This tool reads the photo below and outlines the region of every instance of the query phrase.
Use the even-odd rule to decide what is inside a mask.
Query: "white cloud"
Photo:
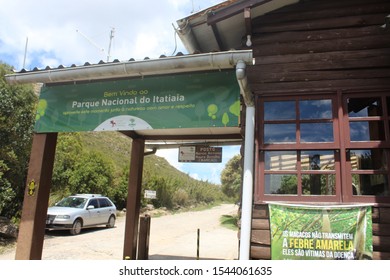
[[[60,65],[69,66],[73,64],[82,65],[86,62],[97,63],[101,60],[106,61],[111,29],[115,28],[114,38],[112,39],[111,60],[116,59],[123,61],[131,58],[142,59],[146,57],[157,58],[162,54],[169,56],[175,51],[186,53],[178,37],[175,47],[173,23],[176,27],[176,21],[200,10],[207,8],[223,1],[219,0],[114,0],[110,1],[96,0],[11,0],[0,0],[0,61],[7,63],[19,70],[23,67],[26,42],[28,37],[28,44],[25,68],[29,70],[35,68],[56,67]],[[178,150],[159,150],[157,154],[167,159],[171,165],[197,179],[208,180],[215,183],[219,183],[221,170],[232,156],[229,148],[223,147],[223,162],[219,164],[200,164],[178,163]]]
[[[100,0],[85,0],[81,1],[71,0],[39,0],[0,0],[0,26],[0,59],[11,56],[14,61],[5,61],[19,70],[22,66],[27,36],[28,42],[26,68],[38,67],[42,68],[47,66],[56,67],[61,64],[67,66],[73,64],[81,65],[85,62],[96,63],[101,59],[106,61],[111,29],[116,28],[112,42],[111,59],[127,60],[131,58],[142,59],[147,56],[153,58],[158,58],[161,54],[170,55],[175,50],[174,29],[172,24],[176,25],[176,21],[190,14],[194,6],[197,10],[205,8],[222,1],[204,0],[151,0],[147,1],[121,0],[104,1]],[[186,52],[178,39],[179,45],[177,51]],[[99,48],[104,48],[106,53],[99,52]],[[41,56],[38,60],[37,55]]]
[[[181,171],[198,180],[208,181],[216,184],[220,184],[220,175],[226,164],[234,155],[239,154],[240,146],[224,146],[222,154],[222,163],[178,163],[178,149],[162,149],[157,151],[156,155],[164,158],[173,166],[177,169]]]

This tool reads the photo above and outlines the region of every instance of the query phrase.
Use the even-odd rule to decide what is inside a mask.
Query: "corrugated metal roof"
[[[101,60],[97,63],[85,62],[84,64],[80,65],[72,64],[69,66],[60,65],[56,67],[54,67],[46,66],[45,68],[41,68],[35,67],[31,70],[28,70],[24,68],[18,71],[13,72],[16,73],[23,73],[32,72],[45,71],[52,70],[69,68],[82,67],[97,65],[111,64],[116,63],[125,62],[118,59],[116,59],[112,60],[114,61],[106,62],[102,60]],[[184,56],[183,52],[179,52],[174,56],[169,56],[172,57],[177,57]],[[127,61],[130,62],[139,61],[143,61],[141,60],[136,60],[135,58],[131,58]],[[159,56],[159,59],[163,58],[167,58],[167,56],[163,54]],[[150,58],[146,56],[143,60],[150,60]]]

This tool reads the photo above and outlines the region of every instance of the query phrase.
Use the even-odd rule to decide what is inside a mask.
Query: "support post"
[[[138,139],[133,139],[132,146],[130,168],[128,186],[128,192],[126,208],[126,218],[125,231],[124,242],[123,259],[127,259],[136,260],[137,256],[137,252],[138,230],[139,222],[140,204],[142,181],[143,164],[144,158],[145,140],[140,138],[136,138]]]
[[[244,157],[243,188],[242,194],[241,213],[240,247],[239,254],[239,260],[250,260],[251,227],[253,199],[253,188],[254,150],[255,116],[255,106],[248,106],[246,110],[245,143]]]
[[[42,256],[45,230],[45,226],[51,183],[55,154],[57,138],[57,133],[49,133],[47,134],[34,134],[27,178],[27,183],[25,191],[20,225],[16,250],[15,259],[20,260],[40,260]]]
[[[145,215],[140,218],[139,234],[138,247],[138,260],[148,260],[149,256],[149,244],[150,232],[151,216],[149,215]]]

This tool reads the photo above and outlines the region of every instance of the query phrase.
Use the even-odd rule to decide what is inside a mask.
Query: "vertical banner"
[[[351,260],[372,259],[372,219],[371,206],[364,205],[342,206],[328,206],[324,207],[318,206],[275,204],[269,204],[270,216],[271,242],[271,258],[277,260]]]

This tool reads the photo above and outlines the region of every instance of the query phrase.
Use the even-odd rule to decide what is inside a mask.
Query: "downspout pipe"
[[[251,230],[253,197],[254,173],[254,149],[255,127],[255,108],[252,94],[248,84],[246,73],[246,65],[244,61],[239,61],[236,66],[236,76],[240,87],[240,91],[243,97],[246,107],[245,133],[244,154],[243,179],[241,209],[241,226],[240,235],[239,258],[241,260],[250,260]]]

